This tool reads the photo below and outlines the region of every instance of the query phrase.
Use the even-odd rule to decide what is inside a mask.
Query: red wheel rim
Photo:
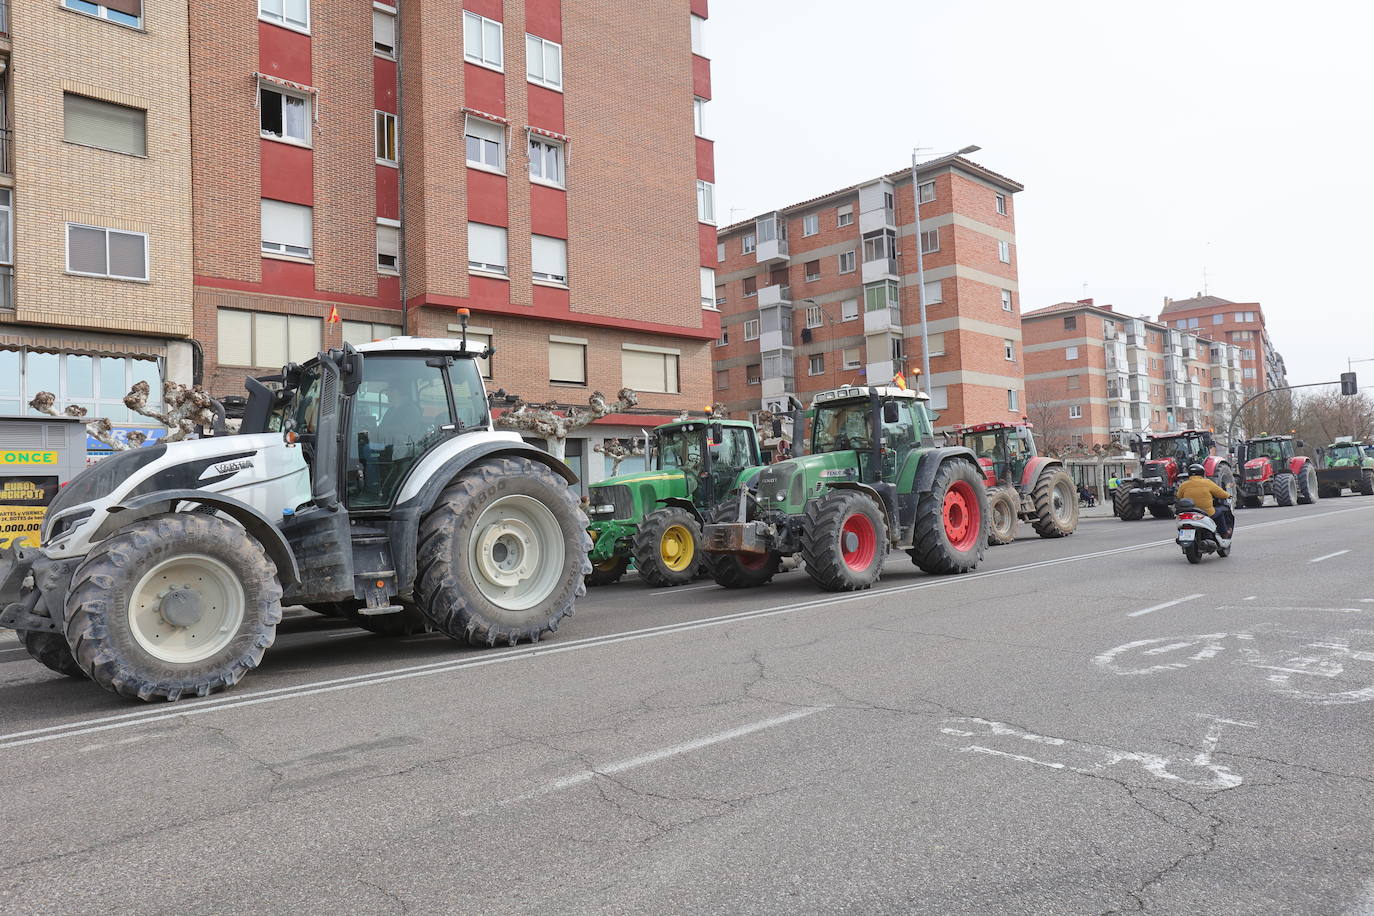
[[[840,536],[841,551],[843,560],[850,569],[858,571],[865,570],[871,566],[877,551],[877,540],[875,528],[871,520],[863,514],[856,513],[848,517],[843,524]]]
[[[943,510],[944,525],[947,538],[954,549],[960,551],[966,551],[972,548],[980,532],[981,522],[977,497],[972,487],[967,481],[959,480],[949,486],[946,492]]]

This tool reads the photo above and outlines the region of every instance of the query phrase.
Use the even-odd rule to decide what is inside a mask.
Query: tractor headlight
[[[784,502],[786,499],[786,493],[781,491],[777,493],[775,498],[777,502]]]
[[[610,514],[614,512],[615,508],[613,504],[604,504],[600,505],[594,506],[590,509],[591,514]]]

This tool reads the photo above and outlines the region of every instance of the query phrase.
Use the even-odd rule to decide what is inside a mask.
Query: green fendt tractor
[[[808,574],[826,591],[869,589],[879,578],[889,549],[904,549],[920,569],[933,573],[963,573],[976,567],[987,546],[988,499],[975,455],[966,447],[936,447],[926,395],[900,387],[847,387],[820,393],[813,400],[811,441],[806,455],[765,467],[751,486],[742,488],[731,519],[706,526],[705,544],[713,574],[722,585],[738,584],[720,574],[723,560],[774,570],[782,557],[800,553]]]
[[[758,472],[761,461],[757,434],[752,424],[743,421],[686,419],[655,427],[648,446],[652,470],[615,476],[590,486],[589,532],[594,542],[590,556],[593,571],[586,577],[589,585],[606,585],[620,580],[632,560],[643,581],[654,587],[682,585],[692,580],[704,559],[700,549],[702,528],[712,511]]]
[[[1318,467],[1316,471],[1318,493],[1321,498],[1340,497],[1346,489],[1365,495],[1374,495],[1374,458],[1371,454],[1374,448],[1357,443],[1350,437],[1339,437],[1336,442],[1324,448],[1318,449]]]

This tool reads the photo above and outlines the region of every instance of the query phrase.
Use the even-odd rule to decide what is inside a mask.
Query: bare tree
[[[1067,420],[1067,407],[1062,404],[1055,404],[1045,401],[1036,401],[1027,404],[1026,416],[1033,425],[1037,444],[1041,452],[1048,455],[1059,455],[1066,451],[1073,443],[1073,435],[1072,428]]]
[[[218,417],[215,400],[202,388],[168,381],[163,384],[163,409],[159,411],[147,408],[151,390],[147,382],[139,380],[123,399],[126,406],[136,413],[154,420],[169,430],[166,441],[179,441],[193,435],[198,427],[213,427]],[[129,432],[122,440],[115,437],[113,424],[106,418],[100,417],[85,421],[87,432],[91,437],[117,451],[139,447],[147,441],[147,434],[137,430]],[[84,419],[88,412],[84,407],[69,405],[62,412],[56,409],[56,396],[50,392],[41,391],[28,403],[32,409],[51,416]]]
[[[610,476],[618,475],[622,462],[630,457],[640,457],[646,454],[646,445],[645,440],[639,437],[626,439],[620,438],[607,439],[604,443],[593,444],[592,450],[605,455],[613,460]]]
[[[588,399],[588,407],[566,406],[552,401],[539,405],[531,405],[517,397],[511,408],[495,418],[494,422],[497,428],[530,432],[548,441],[553,454],[561,460],[564,458],[566,439],[571,432],[589,425],[602,417],[634,407],[638,404],[637,392],[623,387],[614,402],[608,401],[602,392],[596,391]]]

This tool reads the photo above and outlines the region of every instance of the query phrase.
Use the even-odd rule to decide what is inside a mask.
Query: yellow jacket
[[[1191,499],[1198,510],[1209,516],[1214,515],[1214,499],[1229,499],[1229,493],[1210,479],[1200,476],[1189,477],[1189,478],[1179,485],[1177,492],[1177,499]]]

